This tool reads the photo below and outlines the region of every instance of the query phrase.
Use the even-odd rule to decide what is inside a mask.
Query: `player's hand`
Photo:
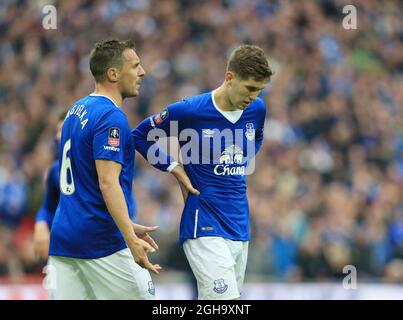
[[[158,274],[159,274],[159,270],[163,269],[157,264],[152,264],[149,260],[147,256],[148,251],[149,252],[155,252],[155,249],[149,244],[145,241],[139,238],[138,238],[131,240],[131,243],[128,243],[129,249],[130,249],[134,259],[137,264],[153,273]]]
[[[49,228],[46,222],[45,222],[40,221],[35,224],[33,240],[34,252],[35,256],[40,259],[46,260],[48,257],[49,246],[50,240],[50,233]]]
[[[157,244],[154,240],[154,239],[147,233],[156,231],[159,227],[157,226],[149,227],[133,223],[133,229],[137,236],[139,238],[143,240],[149,244],[156,250],[160,249],[159,248]]]
[[[195,195],[199,195],[200,193],[198,190],[193,187],[191,182],[189,178],[181,165],[178,165],[170,172],[174,175],[178,182],[180,186],[184,200],[185,202],[187,198],[189,193],[189,192]]]

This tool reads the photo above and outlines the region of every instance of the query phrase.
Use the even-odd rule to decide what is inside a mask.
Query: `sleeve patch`
[[[120,145],[120,129],[116,127],[113,127],[109,129],[108,136],[108,144],[111,146],[116,147]]]
[[[161,124],[168,116],[169,114],[167,109],[163,109],[165,110],[162,110],[159,114],[155,116],[154,120],[157,125]]]

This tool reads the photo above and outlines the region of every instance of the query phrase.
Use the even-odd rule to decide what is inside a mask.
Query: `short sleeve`
[[[51,227],[54,216],[59,200],[60,192],[59,185],[58,162],[56,161],[52,166],[49,171],[46,180],[46,187],[45,196],[41,206],[37,214],[35,221],[37,222],[44,221],[48,224],[49,228]]]
[[[128,139],[131,139],[131,132],[126,115],[117,110],[110,112],[100,119],[94,129],[93,138],[93,156],[94,160],[101,159],[117,162],[123,165],[124,163],[124,154],[125,148],[128,143]]]
[[[178,134],[177,130],[170,130],[177,128],[180,130],[187,125],[189,110],[189,104],[185,100],[181,100],[183,101],[176,102],[168,106],[159,113],[154,115],[149,118],[150,123],[152,128],[161,129],[165,131],[168,136],[175,136]]]

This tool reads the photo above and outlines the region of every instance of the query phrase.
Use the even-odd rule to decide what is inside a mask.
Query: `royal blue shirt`
[[[127,205],[130,218],[134,218],[134,201],[132,193],[132,183],[134,172],[134,144],[128,120],[124,112],[110,99],[104,96],[90,95],[76,102],[68,112],[63,124],[59,156],[60,178],[60,201],[57,208],[51,231],[50,244],[50,255],[78,258],[93,259],[107,256],[127,247],[123,238],[106,206],[99,186],[98,177],[94,160],[101,159],[117,162],[122,165],[119,181],[122,188]]]
[[[160,113],[149,118],[140,123],[132,133],[136,142],[136,149],[150,162],[156,161],[157,156],[153,156],[155,145],[154,136],[178,136],[184,162],[184,168],[194,187],[200,191],[200,196],[189,194],[182,214],[180,226],[180,242],[190,238],[217,236],[233,240],[249,241],[249,212],[246,185],[246,177],[248,170],[253,171],[254,157],[262,144],[264,123],[266,112],[265,104],[261,98],[255,99],[245,110],[227,113],[221,111],[214,102],[212,91],[170,105]]]
[[[60,191],[59,186],[59,165],[58,161],[54,161],[52,165],[49,170],[46,180],[46,185],[45,196],[40,208],[36,216],[36,222],[40,222],[43,221],[47,223],[50,230],[54,217],[59,200]]]

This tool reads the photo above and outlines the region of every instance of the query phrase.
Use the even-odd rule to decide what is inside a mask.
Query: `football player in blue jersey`
[[[95,92],[77,101],[67,112],[62,129],[59,157],[60,177],[60,199],[52,225],[50,239],[48,279],[50,297],[54,299],[152,299],[156,293],[149,272],[159,273],[160,265],[150,263],[146,253],[155,251],[159,247],[147,233],[157,229],[157,227],[146,227],[132,223],[135,205],[132,193],[132,187],[134,164],[134,143],[127,117],[121,107],[124,98],[138,96],[142,77],[146,74],[131,41],[105,40],[96,44],[89,57],[90,70],[96,81]],[[168,170],[168,166],[158,168]]]
[[[180,226],[180,239],[192,270],[197,280],[199,299],[236,299],[240,298],[246,268],[249,237],[249,212],[246,185],[246,176],[253,166],[254,157],[262,143],[266,109],[264,101],[258,96],[270,80],[272,72],[263,50],[255,45],[242,45],[235,49],[229,58],[224,82],[217,89],[167,106],[164,110],[140,123],[132,133],[136,141],[136,148],[150,163],[171,161],[155,153],[155,137],[178,136],[184,168],[192,184],[201,193],[198,195],[188,192],[186,188],[181,187],[185,200]]]
[[[33,241],[34,252],[36,257],[43,260],[47,260],[49,249],[50,231],[54,216],[59,200],[60,191],[59,186],[59,169],[58,160],[56,160],[55,160],[48,171],[46,179],[46,184],[45,196],[36,216],[35,223]],[[61,129],[65,115],[64,111],[59,117],[56,126],[56,132],[54,145],[55,157],[57,159],[58,157],[58,150],[60,145]]]

